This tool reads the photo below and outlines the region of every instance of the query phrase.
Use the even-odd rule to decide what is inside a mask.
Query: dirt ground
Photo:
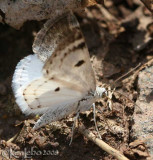
[[[120,0],[116,1],[109,1],[105,4],[107,9],[105,13],[102,7],[98,6],[94,6],[89,8],[84,15],[75,13],[79,21],[89,49],[91,57],[91,61],[94,69],[97,82],[98,85],[103,86],[110,90],[109,86],[116,89],[111,99],[105,98],[95,103],[98,109],[97,116],[97,124],[103,141],[118,150],[131,160],[146,160],[150,158],[148,148],[143,140],[134,135],[132,128],[136,120],[133,119],[137,99],[140,93],[140,89],[138,85],[138,80],[139,72],[145,69],[146,65],[151,67],[153,56],[153,41],[151,37],[153,36],[153,23],[150,11],[145,8],[143,4],[129,0],[125,1]],[[72,160],[84,159],[91,160],[116,160],[110,155],[76,131],[71,145],[69,146],[71,135],[71,128],[73,124],[72,118],[67,118],[63,120],[46,126],[34,132],[30,131],[37,117],[23,115],[15,102],[11,86],[12,77],[17,63],[24,57],[32,53],[32,45],[34,37],[41,28],[44,22],[27,22],[20,30],[16,30],[6,25],[0,24],[0,154],[0,159],[26,159],[30,158],[34,160],[39,159],[47,160],[51,159],[54,160],[58,159],[65,160],[69,159]],[[98,136],[95,127],[93,119],[93,114],[92,110],[80,114],[80,121],[91,131]],[[24,157],[23,155],[26,151],[37,152],[37,155]],[[135,70],[117,81],[118,78],[135,68]],[[9,157],[9,151],[17,155]],[[112,110],[106,103],[110,101]]]

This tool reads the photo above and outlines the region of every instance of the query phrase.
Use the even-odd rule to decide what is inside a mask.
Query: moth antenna
[[[135,103],[125,95],[115,90],[112,92],[115,92],[121,95],[127,99],[133,104],[136,105],[142,112],[142,109]],[[107,97],[110,101],[111,99],[112,98]],[[109,91],[113,91],[111,90],[107,90],[107,92]],[[111,102],[112,102],[113,101],[111,101]],[[113,105],[113,104],[112,103],[112,105]]]
[[[114,89],[113,92],[115,92],[121,95],[133,103],[133,101],[128,98],[128,97],[121,93],[115,90]],[[106,92],[111,91],[113,90],[107,90],[108,91]],[[112,98],[108,97],[106,98],[110,99]]]
[[[141,63],[139,63],[136,67],[129,71],[123,75],[121,76],[112,83],[113,86],[115,83],[119,81],[126,76],[134,71],[139,67],[141,66]]]
[[[110,95],[109,94],[107,98],[110,100],[112,97],[114,91],[115,92],[123,96],[127,99],[132,103],[135,103],[133,101],[123,94],[115,90],[115,86],[113,90],[113,92],[112,90],[109,86],[108,88],[109,88],[107,91],[108,95],[110,92],[108,91],[111,91],[112,93]],[[117,79],[112,83],[112,86],[117,82],[129,74],[134,71],[139,67],[141,66],[141,64],[140,62],[137,66],[130,71],[126,73]],[[111,106],[111,104],[112,106],[111,101],[107,102],[109,103],[109,108],[112,110]],[[140,108],[136,103],[135,105],[139,108]]]
[[[127,99],[132,103],[134,102],[125,95],[117,91],[114,91],[117,93],[121,95]]]
[[[127,99],[132,103],[135,105],[142,111],[142,110],[139,106],[126,96],[123,94],[117,91],[114,91],[117,93],[121,95]]]

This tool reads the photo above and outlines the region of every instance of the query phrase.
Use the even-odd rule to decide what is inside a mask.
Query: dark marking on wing
[[[75,64],[75,67],[79,67],[85,63],[85,61],[84,60],[80,60],[79,62]]]
[[[85,42],[81,42],[83,43],[78,44],[78,46],[73,45],[75,46],[74,47],[70,49],[68,53],[67,54],[71,53],[71,52],[76,50],[85,48],[85,44],[86,46]]]
[[[83,49],[85,46],[85,42],[80,43],[77,47],[78,48],[79,48]]]
[[[52,55],[55,57],[58,55],[56,53]]]
[[[66,54],[65,52],[64,57],[67,56],[67,52]]]
[[[79,99],[77,106],[77,110],[78,108],[79,110],[80,104],[82,101],[86,101],[87,99],[88,98],[84,98],[80,100]]]
[[[50,71],[46,70],[46,73],[49,74],[49,72]]]
[[[60,90],[60,88],[58,86],[54,91],[56,92]]]

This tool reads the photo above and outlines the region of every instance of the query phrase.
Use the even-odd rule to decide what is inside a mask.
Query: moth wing
[[[57,46],[58,46],[61,41],[65,40],[65,37],[71,32],[72,28],[78,25],[77,23],[73,23],[78,21],[72,21],[72,15],[66,15],[66,14],[54,20],[49,20],[45,23],[43,28],[38,32],[36,36],[32,47],[35,54],[37,54],[41,61],[45,62],[52,54]]]
[[[75,84],[79,85],[80,87],[84,87],[84,90],[87,92],[93,91],[94,92],[96,88],[96,85],[94,73],[90,60],[90,56],[83,36],[78,23],[77,22],[76,18],[73,16],[72,20],[73,24],[77,24],[75,27],[71,28],[71,32],[61,40],[55,50],[50,57],[46,62],[43,68],[43,72],[44,76],[48,78],[48,79],[58,77],[61,79],[71,83],[72,82]]]
[[[72,84],[74,83],[69,83],[66,81],[58,79],[50,79],[50,80],[43,77],[42,78],[35,80],[28,85],[23,91],[23,96],[26,103],[28,107],[26,108],[28,109],[23,112],[28,114],[32,113],[37,114],[37,113],[41,113],[41,114],[46,112],[49,110],[51,110],[55,112],[59,107],[61,108],[66,105],[71,104],[78,101],[83,97],[85,96],[84,89],[79,86]],[[68,110],[74,110],[75,112],[74,108],[68,108]],[[53,116],[52,118],[55,116],[51,115]]]
[[[13,77],[12,84],[13,91],[16,99],[16,101],[23,113],[29,114],[34,113],[34,114],[47,112],[51,107],[52,110],[56,110],[56,107],[67,104],[72,103],[79,100],[80,98],[84,97],[84,88],[80,88],[82,87],[75,85],[77,84],[70,83],[65,80],[55,79],[48,79],[43,76],[42,71],[43,64],[37,56],[38,55],[29,55],[19,62],[17,66]]]
[[[12,82],[12,86],[14,94],[16,95],[17,91],[26,86],[34,80],[35,80],[43,76],[42,71],[42,70],[44,63],[42,62],[38,59],[37,55],[30,55],[24,58],[17,64],[13,77]]]
[[[72,103],[62,104],[61,104],[55,108],[50,108],[50,110],[42,115],[38,121],[36,122],[34,127],[32,128],[36,130],[37,129],[45,125],[46,124],[59,120],[66,117],[71,114],[74,113],[76,113],[76,111],[78,108],[78,102],[70,102]]]

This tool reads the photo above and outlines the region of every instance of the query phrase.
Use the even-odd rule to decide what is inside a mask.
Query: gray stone
[[[131,136],[135,139],[138,139],[143,140],[147,147],[150,155],[153,160],[153,66],[149,66],[151,67],[146,68],[142,71],[139,73],[138,80],[138,84],[139,96],[136,102],[136,104],[134,114],[133,116],[134,124],[132,128],[132,132]]]

